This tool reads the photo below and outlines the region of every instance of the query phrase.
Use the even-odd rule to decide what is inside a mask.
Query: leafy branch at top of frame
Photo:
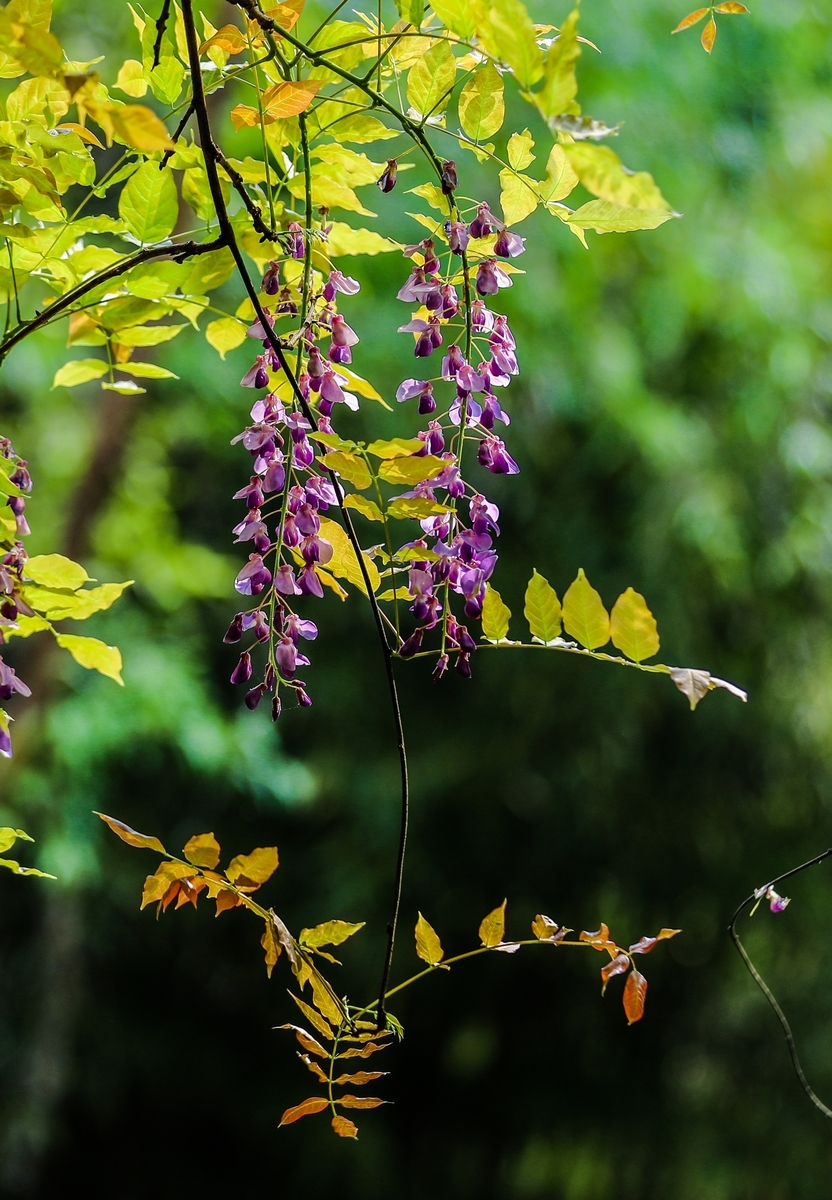
[[[290,994],[305,1025],[287,1024],[278,1028],[292,1030],[301,1048],[300,1060],[326,1089],[326,1094],[311,1097],[285,1111],[280,1125],[290,1125],[302,1117],[329,1110],[334,1131],[342,1137],[357,1137],[357,1127],[341,1110],[372,1109],[384,1103],[383,1099],[343,1091],[344,1087],[359,1088],[382,1078],[387,1072],[342,1070],[348,1059],[367,1059],[388,1046],[391,1037],[403,1034],[400,1024],[388,1014],[387,1028],[379,1029],[375,1014],[379,1001],[359,1008],[340,996],[319,969],[318,962],[340,965],[327,947],[336,948],[362,929],[364,924],[333,920],[302,930],[296,939],[275,912],[254,901],[253,894],[271,878],[278,866],[277,847],[261,847],[232,859],[223,873],[218,870],[221,849],[212,832],[194,836],[185,845],[182,858],[170,854],[156,837],[141,834],[113,817],[97,814],[127,845],[152,850],[165,856],[157,870],[146,878],[140,907],[156,906],[157,914],[190,904],[196,908],[201,893],[216,901],[216,916],[237,907],[246,908],[265,923],[261,942],[269,977],[284,951],[301,995]],[[591,948],[607,957],[600,971],[603,996],[612,978],[625,977],[622,1002],[628,1025],[638,1022],[644,1015],[647,981],[634,961],[681,931],[665,928],[626,947],[617,944],[605,923],[596,931],[581,931],[577,938],[568,938],[572,930],[539,913],[531,922],[532,939],[506,940],[506,900],[480,922],[478,947],[447,958],[439,936],[420,912],[414,929],[416,955],[426,966],[384,993],[386,1000],[430,975],[486,953],[513,953],[530,946]],[[302,997],[308,985],[310,1003]]]

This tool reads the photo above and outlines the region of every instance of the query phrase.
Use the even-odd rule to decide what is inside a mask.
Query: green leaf
[[[364,490],[372,485],[372,476],[364,459],[353,453],[338,451],[332,451],[323,456],[321,463],[328,470],[333,470],[351,482],[358,490]]]
[[[2,827],[0,830],[0,853],[4,853],[14,845],[15,841],[20,840],[31,842],[35,841],[25,831],[9,827]]]
[[[514,132],[508,140],[507,151],[510,165],[517,171],[525,170],[535,159],[533,148],[535,143],[528,129],[520,133]]]
[[[451,31],[466,39],[470,38],[475,32],[476,25],[473,12],[469,0],[432,0],[431,5],[434,12],[443,24]]]
[[[84,568],[73,561],[59,554],[36,556],[28,559],[24,569],[26,576],[35,583],[47,588],[71,589],[75,591],[90,579]]]
[[[422,58],[418,60],[410,70],[407,83],[407,102],[421,117],[436,115],[445,110],[456,78],[456,63],[448,41],[443,39],[435,43]]]
[[[339,945],[355,934],[365,926],[365,922],[351,923],[336,919],[318,925],[312,928],[305,928],[301,930],[298,940],[304,947],[315,948],[327,945]]]
[[[505,223],[509,226],[519,223],[535,211],[539,202],[539,196],[536,182],[505,167],[499,174],[501,189],[500,200]]]
[[[206,327],[205,335],[207,341],[219,354],[224,361],[227,352],[240,346],[246,340],[246,326],[235,318],[227,317],[211,321]]]
[[[630,587],[615,601],[610,618],[610,631],[613,644],[629,658],[638,663],[655,655],[660,647],[660,641],[655,620],[647,605],[643,596]]]
[[[463,130],[469,137],[478,142],[485,141],[496,134],[502,127],[505,117],[504,86],[502,78],[492,63],[487,63],[466,82],[461,91],[458,108],[459,119]]]
[[[524,613],[533,637],[546,645],[561,635],[561,606],[556,592],[544,577],[535,570],[528,584],[525,595]]]
[[[396,0],[397,7],[402,20],[407,22],[414,26],[417,30],[420,28],[424,15],[424,0]]]
[[[57,371],[53,379],[52,390],[59,386],[71,388],[98,378],[108,373],[109,368],[107,363],[96,359],[71,360]]]
[[[505,899],[500,907],[495,909],[484,918],[479,927],[479,934],[482,944],[490,949],[502,943],[505,929],[505,913],[507,901]]]
[[[434,515],[441,515],[450,511],[448,507],[423,497],[399,497],[392,500],[387,508],[388,516],[398,519],[421,519]]]
[[[444,956],[444,952],[439,938],[432,926],[419,911],[415,931],[416,955],[422,960],[432,966],[439,964]]]
[[[119,214],[134,237],[143,244],[153,243],[168,237],[175,227],[178,216],[179,202],[173,175],[170,170],[160,170],[157,162],[146,162],[130,177],[119,198]]]
[[[445,460],[431,455],[420,457],[398,458],[382,462],[379,468],[379,474],[382,479],[395,484],[415,484],[432,478],[441,473],[448,464]]]
[[[540,79],[543,73],[543,60],[541,50],[537,44],[535,27],[525,6],[520,0],[476,0],[472,5],[475,17],[477,34],[487,52],[508,65],[521,85],[528,88]]]
[[[115,647],[109,646],[95,638],[64,634],[56,634],[56,640],[61,647],[67,649],[75,660],[80,665],[88,669],[93,669],[123,685],[121,676],[122,660],[120,651]]]
[[[142,378],[165,379],[179,379],[177,375],[168,369],[152,363],[132,362],[118,365],[115,369],[122,373]]]
[[[345,497],[345,507],[353,509],[359,512],[369,520],[379,522],[383,522],[384,518],[381,510],[375,502],[365,497],[358,495],[352,494]]]
[[[170,325],[138,325],[118,330],[114,340],[123,345],[130,346],[148,346],[160,344],[171,340],[188,327],[186,324]]]
[[[669,206],[649,173],[628,171],[614,152],[607,146],[589,144],[585,142],[575,142],[564,147],[562,151],[567,156],[581,183],[599,199],[609,201],[621,206],[646,210],[669,210]]]
[[[133,580],[122,583],[103,584],[96,588],[76,592],[72,597],[67,597],[69,603],[62,607],[61,597],[53,597],[47,610],[52,622],[66,619],[83,620],[98,612],[107,610],[122,594],[127,587],[132,586]]]
[[[612,232],[629,232],[639,230],[654,229],[671,219],[674,214],[665,210],[649,210],[624,206],[603,200],[594,200],[582,206],[566,218],[566,223],[574,227],[593,230],[600,234]]]
[[[498,643],[507,637],[511,612],[502,600],[501,595],[488,583],[482,613],[482,629],[484,637],[490,642]]]
[[[546,203],[556,202],[565,198],[572,192],[579,182],[578,176],[562,146],[556,143],[552,148],[547,161],[546,176],[544,181],[537,186],[541,199]]]
[[[32,876],[55,879],[55,876],[41,871],[35,868],[23,867],[17,862],[13,860],[0,859],[0,867],[10,870],[14,874],[24,876]]]
[[[565,593],[563,604],[563,621],[566,632],[577,639],[586,649],[594,650],[604,645],[609,641],[610,627],[609,617],[597,591],[592,587],[581,567],[576,578]]]
[[[409,456],[413,455],[425,445],[419,438],[394,438],[387,440],[377,440],[367,445],[367,452],[382,459],[391,459]]]
[[[542,114],[547,117],[557,116],[567,111],[574,102],[578,88],[575,70],[577,60],[581,53],[581,47],[577,40],[577,28],[579,13],[575,8],[562,25],[559,36],[552,44],[546,57],[544,86],[535,94],[535,100]]]

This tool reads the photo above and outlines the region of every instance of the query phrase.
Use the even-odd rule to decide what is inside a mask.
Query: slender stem
[[[746,907],[759,900],[764,890],[823,861],[832,855],[832,847],[797,867],[793,868],[774,879],[763,889],[757,889],[739,905],[732,917],[728,927],[729,934],[736,948],[753,978],[773,1009],[782,1027],[794,1070],[802,1087],[815,1107],[827,1117],[832,1119],[832,1110],[823,1103],[808,1083],[798,1056],[794,1039],[789,1023],[778,1002],[751,960],[741,941],[736,929],[736,922]]]
[[[307,420],[317,430],[315,416],[286,357],[284,348],[272,330],[242,255],[226,207],[217,171],[217,150],[213,139],[203,86],[193,13],[193,0],[183,0],[182,7],[192,80],[193,100],[211,194],[223,240],[231,252],[241,278],[275,355]],[[355,552],[375,624],[384,662],[395,729],[401,782],[400,829],[394,881],[394,894],[391,918],[387,928],[388,940],[379,992],[378,1013],[379,1029],[385,1026],[384,996],[389,980],[401,901],[402,884],[409,820],[409,783],[405,735],[395,676],[392,651],[387,640],[383,617],[374,593],[365,558],[344,499],[344,494],[337,476],[332,472],[328,472],[337,500],[345,530]]]
[[[164,0],[160,14],[156,22],[156,36],[153,49],[153,68],[155,69],[160,63],[162,45],[166,29],[170,14],[171,0]]]

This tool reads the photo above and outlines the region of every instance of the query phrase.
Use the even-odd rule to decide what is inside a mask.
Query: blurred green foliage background
[[[683,218],[651,233],[590,238],[590,252],[545,213],[526,222],[525,274],[505,297],[524,371],[511,390],[509,443],[523,473],[488,489],[504,511],[497,585],[516,615],[533,565],[562,592],[582,565],[609,604],[629,584],[646,595],[659,621],[665,661],[703,666],[750,689],[747,707],[717,692],[692,715],[668,681],[554,655],[475,655],[475,680],[433,684],[421,663],[400,670],[412,758],[414,818],[396,977],[417,968],[409,930],[421,908],[452,952],[473,946],[480,917],[507,895],[510,934],[522,937],[536,911],[581,929],[606,921],[625,944],[665,924],[685,931],[644,961],[650,984],[646,1020],[627,1028],[615,980],[601,1001],[595,955],[543,950],[476,960],[411,990],[394,1009],[407,1036],[387,1057],[389,1107],[363,1117],[359,1143],[341,1143],[317,1117],[277,1132],[280,1112],[314,1090],[279,1023],[293,1019],[282,966],[266,981],[255,923],[236,911],[215,922],[207,906],[155,919],[137,910],[141,882],[156,860],[114,840],[90,812],[101,808],[174,846],[210,828],[230,854],[277,842],[282,866],[264,895],[293,929],[335,916],[369,925],[344,951],[343,986],[357,1001],[377,987],[397,831],[396,761],[379,657],[364,607],[327,597],[314,614],[322,629],[308,677],[316,705],[271,725],[265,712],[247,713],[226,681],[236,656],[220,640],[234,607],[233,491],[247,478],[246,454],[228,443],[245,422],[251,395],[238,388],[248,351],[220,360],[194,334],[163,351],[180,382],[154,383],[138,401],[86,389],[49,391],[66,336],[59,327],[16,349],[0,377],[3,427],[35,475],[30,553],[72,549],[100,580],[135,578],[133,591],[86,631],[123,648],[124,690],[31,642],[7,655],[37,694],[14,708],[16,757],[0,770],[0,818],[37,835],[37,863],[59,882],[0,878],[0,1190],[11,1197],[178,1195],[183,1190],[280,1195],[518,1200],[817,1200],[828,1195],[829,1128],[799,1092],[775,1019],[731,948],[724,929],[735,905],[757,885],[828,846],[832,821],[832,435],[832,223],[832,12],[817,0],[754,0],[752,16],[723,18],[711,60],[694,31],[669,39],[684,11],[671,0],[586,0],[582,27],[604,53],[584,52],[580,74],[585,112],[623,126],[615,148],[630,167],[650,170]],[[791,1017],[813,1086],[832,1096],[832,961],[827,954],[832,877],[827,865],[797,878],[786,913],[754,917],[746,942]],[[395,299],[405,264],[389,256],[349,263],[364,284],[347,317],[362,337],[355,365],[389,396],[411,366]],[[127,6],[63,0],[56,25],[78,59],[106,52],[105,80],[135,51]],[[354,433],[413,434],[415,417],[400,410],[347,416]],[[393,237],[413,237],[400,191],[368,201]],[[466,158],[463,192],[496,203],[494,180]],[[559,22],[569,9],[562,2],[531,6],[537,19]],[[513,128],[533,118],[518,100]]]

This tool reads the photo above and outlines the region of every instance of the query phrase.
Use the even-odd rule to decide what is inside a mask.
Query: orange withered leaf
[[[630,966],[630,958],[625,954],[620,954],[607,964],[601,968],[602,990],[602,996],[605,993],[609,980],[614,977],[627,971]]]
[[[303,1029],[292,1024],[285,1024],[274,1028],[282,1030],[287,1029],[294,1031],[298,1041],[303,1048],[323,1058],[329,1058],[328,1052],[309,1034]]]
[[[172,862],[162,862],[154,874],[147,877],[144,886],[142,896],[141,909],[152,903],[162,902],[174,882],[185,877],[194,877],[195,873],[193,869],[185,864]]]
[[[212,870],[217,866],[220,856],[220,845],[216,840],[213,833],[206,833],[191,837],[182,850],[187,861],[198,867]]]
[[[351,1074],[343,1074],[333,1080],[333,1083],[342,1086],[349,1084],[357,1086],[363,1086],[371,1082],[388,1074],[388,1072],[374,1072],[361,1071]]]
[[[703,29],[701,37],[701,43],[704,50],[710,54],[713,48],[716,39],[717,31],[716,22],[712,16]]]
[[[505,913],[507,901],[505,899],[500,907],[494,909],[484,918],[479,927],[479,936],[483,946],[490,948],[496,947],[503,939],[505,928]]]
[[[653,949],[658,942],[657,937],[643,936],[640,940],[629,947],[629,953],[647,954]]]
[[[246,49],[246,41],[241,31],[233,25],[226,25],[219,29],[206,41],[199,48],[200,55],[204,54],[211,48],[215,46],[229,54],[234,55],[241,53]]]
[[[265,923],[265,929],[261,939],[261,945],[265,952],[265,962],[267,971],[267,975],[270,979],[273,968],[276,964],[281,952],[281,945],[277,938],[275,928],[273,922],[269,921]]]
[[[285,0],[285,2],[277,4],[264,10],[271,19],[284,30],[290,31],[297,22],[305,6],[305,0]]]
[[[226,870],[226,877],[242,891],[253,892],[265,883],[278,867],[278,852],[276,847],[258,847],[249,854],[235,856]]]
[[[695,10],[690,13],[680,21],[676,28],[671,32],[675,34],[682,31],[694,25],[707,15],[710,10],[708,7]]]
[[[337,1055],[338,1058],[350,1058],[354,1057],[367,1058],[371,1055],[388,1047],[383,1044],[378,1044],[374,1042],[370,1042],[361,1048],[350,1048]]]
[[[328,1083],[329,1079],[327,1075],[316,1062],[312,1061],[307,1055],[299,1055],[300,1059],[315,1076],[323,1083]]]
[[[646,994],[648,985],[646,978],[633,968],[627,978],[623,995],[623,1004],[627,1020],[630,1025],[643,1018]]]
[[[223,887],[216,895],[216,911],[215,916],[219,916],[222,912],[238,906],[241,902],[240,898],[233,892]]]
[[[111,829],[115,833],[126,843],[137,848],[149,848],[163,854],[167,851],[157,837],[140,834],[122,822],[116,819],[99,812],[95,812]]]
[[[342,1096],[336,1100],[336,1103],[348,1108],[359,1109],[371,1109],[382,1105],[388,1102],[376,1097],[361,1097],[348,1094]]]
[[[328,1107],[329,1102],[326,1097],[311,1097],[303,1102],[286,1110],[283,1114],[279,1123],[279,1126],[287,1125],[296,1121],[307,1115],[311,1115],[322,1111]]]
[[[336,1114],[331,1123],[333,1129],[340,1137],[349,1137],[357,1140],[358,1130],[355,1124],[347,1118]]]
[[[317,93],[324,84],[323,80],[306,79],[301,81],[284,81],[273,85],[263,93],[262,101],[265,115],[264,124],[297,115],[309,107]]]
[[[745,5],[737,0],[726,0],[726,2],[715,5],[714,11],[721,14],[748,14],[749,10]]]

